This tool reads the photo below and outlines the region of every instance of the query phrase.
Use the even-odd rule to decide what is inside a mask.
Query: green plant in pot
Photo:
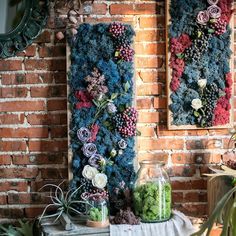
[[[220,222],[222,222],[223,226],[221,236],[235,236],[236,234],[236,199],[235,195],[236,191],[236,187],[235,185],[234,187],[223,196],[216,206],[214,210],[207,220],[201,227],[199,231],[191,235],[194,236],[200,236],[204,235],[209,236],[212,229],[215,223]],[[211,181],[215,178],[223,177],[224,176],[228,176],[232,178],[232,182],[235,184],[236,174],[236,170],[234,170],[225,166],[222,166],[222,171],[217,171],[217,173],[211,174],[206,174],[207,176],[211,176],[210,182]]]

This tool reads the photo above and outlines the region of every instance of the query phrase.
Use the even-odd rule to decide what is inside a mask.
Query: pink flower
[[[231,72],[227,73],[225,78],[226,82],[226,86],[229,87],[231,87],[233,84],[232,78],[232,74],[230,73]]]
[[[204,10],[206,11],[200,11],[197,16],[197,21],[199,24],[206,25],[210,18],[209,15],[208,11]]]
[[[208,0],[208,3],[211,5],[216,5],[218,2],[218,0]]]
[[[215,19],[220,18],[221,14],[221,8],[216,5],[213,5],[209,7],[208,6],[207,10],[210,17],[211,18]]]
[[[175,54],[183,53],[185,49],[189,47],[192,43],[190,37],[186,34],[182,34],[180,37],[174,38],[171,39],[171,51],[174,55]]]
[[[230,23],[229,22],[233,12],[232,7],[233,0],[220,0],[218,5],[221,9],[222,13],[221,14],[221,20],[228,23],[226,24]]]
[[[94,142],[96,139],[97,134],[100,128],[97,124],[93,124],[91,127],[91,138],[89,140],[90,142]]]
[[[75,96],[79,101],[78,101],[76,105],[76,109],[87,108],[93,107],[91,106],[93,105],[91,101],[92,99],[90,95],[85,91],[83,91],[79,90],[81,91],[76,91]]]

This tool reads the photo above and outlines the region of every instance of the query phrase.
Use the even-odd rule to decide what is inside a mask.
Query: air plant
[[[236,184],[235,187],[234,187],[223,196],[216,206],[210,217],[208,219],[201,227],[199,231],[191,235],[194,236],[198,236],[205,235],[204,233],[206,232],[206,236],[209,236],[214,223],[218,222],[222,222],[223,226],[221,236],[232,235],[236,235],[236,197],[234,196],[236,192]],[[211,174],[204,174],[211,177],[210,181],[211,181],[216,178],[218,178],[224,176],[228,176],[234,178],[232,179],[236,179],[236,170],[234,170],[225,166],[221,166],[222,170],[216,170],[212,169],[217,173]]]
[[[43,186],[40,190],[41,190],[46,187],[50,187],[55,188],[54,196],[53,197],[52,190],[50,190],[50,195],[47,197],[50,197],[51,201],[51,203],[46,206],[43,212],[39,218],[39,222],[44,219],[56,217],[54,221],[54,222],[58,221],[63,214],[63,213],[67,215],[67,216],[71,216],[71,213],[75,213],[81,215],[83,215],[83,213],[79,211],[79,210],[75,208],[75,205],[80,204],[86,204],[91,205],[86,201],[76,200],[74,199],[76,194],[80,189],[83,185],[82,185],[76,189],[75,190],[71,189],[64,193],[60,186],[63,182],[58,185],[59,186],[52,184],[47,184]],[[56,213],[45,215],[47,210],[52,207],[56,209]]]

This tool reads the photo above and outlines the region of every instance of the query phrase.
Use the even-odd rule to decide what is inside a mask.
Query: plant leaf
[[[183,53],[179,53],[175,55],[180,59],[184,58],[184,54]]]
[[[198,113],[200,112],[194,111],[194,115],[195,117],[199,117],[200,114]]]
[[[128,80],[124,85],[124,88],[125,92],[129,92],[128,91],[130,88],[130,84]]]

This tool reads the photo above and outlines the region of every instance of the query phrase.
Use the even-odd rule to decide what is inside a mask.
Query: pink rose
[[[206,25],[206,24],[209,20],[210,19],[208,11],[200,11],[197,16],[197,21],[199,24]]]
[[[211,5],[216,5],[218,2],[218,0],[208,0],[208,3]]]
[[[215,19],[220,18],[221,14],[221,8],[216,5],[211,5],[211,6],[207,8],[208,13],[210,17],[211,18]]]

